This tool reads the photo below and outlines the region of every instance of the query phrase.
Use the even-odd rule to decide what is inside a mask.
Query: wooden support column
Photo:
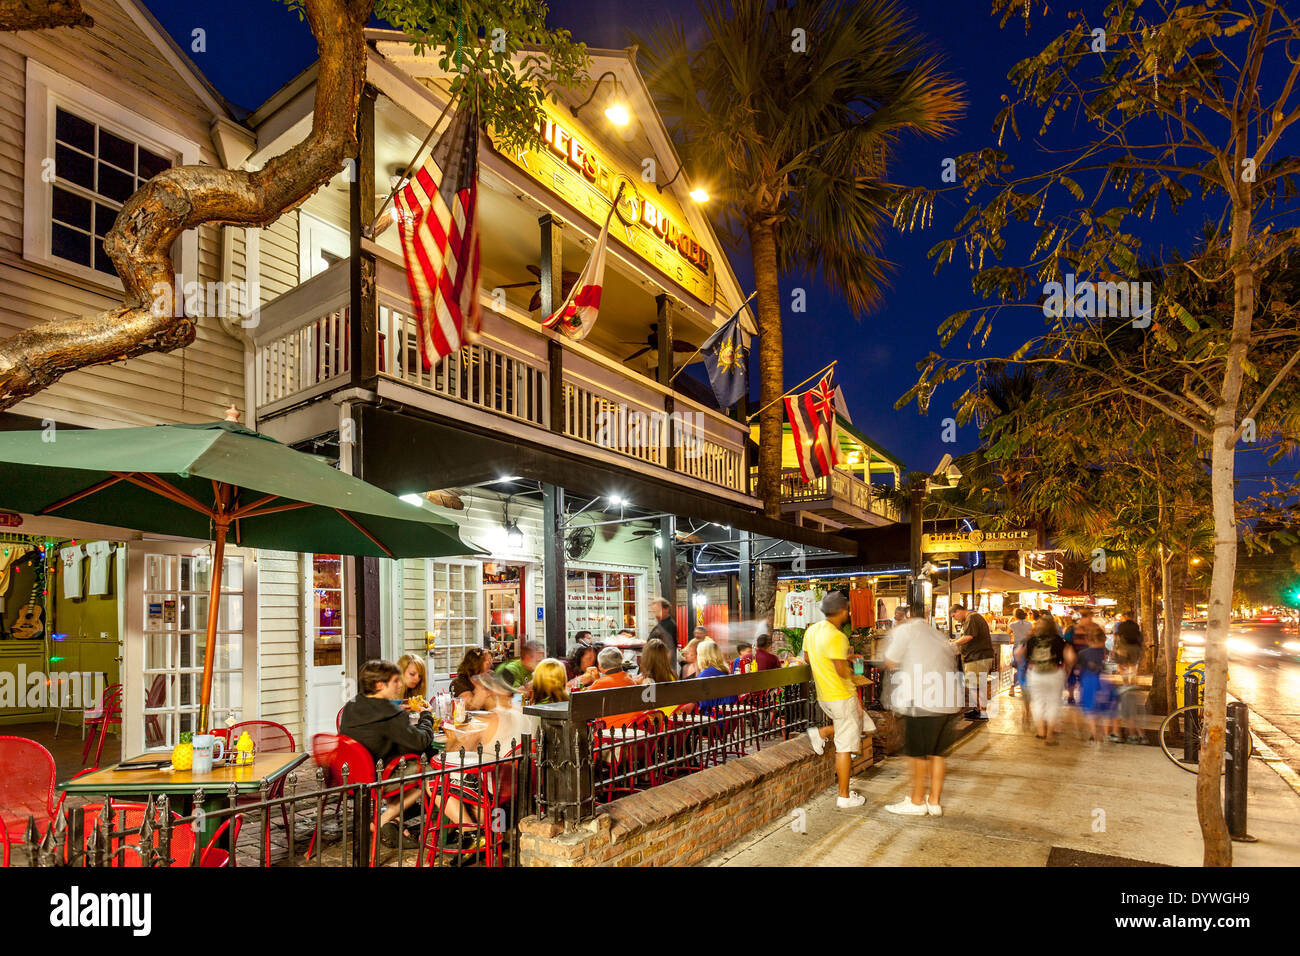
[[[359,103],[357,126],[359,152],[355,160],[348,160],[353,165],[349,193],[350,258],[349,277],[351,294],[349,316],[349,352],[351,381],[354,386],[373,388],[378,374],[378,310],[376,264],[374,256],[361,250],[362,230],[371,227],[376,211],[375,158],[375,110],[376,90],[366,85]]]
[[[910,499],[909,529],[910,533],[910,566],[911,572],[909,602],[911,616],[916,617],[923,617],[925,612],[924,593],[922,585],[919,579],[922,563],[921,543],[923,526],[922,520],[925,491],[923,487],[912,488]]]
[[[658,360],[657,367],[657,382],[668,387],[673,374],[673,327],[672,316],[669,306],[671,300],[667,294],[656,295]],[[678,470],[676,448],[678,443],[674,418],[675,404],[674,397],[670,394],[664,397],[664,428],[663,432],[664,466],[673,472]]]
[[[659,543],[658,553],[659,557],[659,594],[668,601],[674,615],[676,607],[675,532],[676,519],[674,515],[665,515],[660,518],[658,539]],[[674,646],[669,648],[671,663],[675,666],[679,649]]]
[[[749,621],[753,619],[752,581],[751,536],[750,532],[742,532],[738,548],[739,568],[738,572],[739,592],[739,620],[744,621]]]
[[[358,672],[365,661],[382,658],[381,603],[381,593],[379,581],[379,559],[374,557],[358,557],[353,559],[355,590],[355,612],[357,643],[356,665]],[[364,480],[368,448],[364,437],[363,416],[355,416],[353,428],[352,474]]]
[[[565,598],[564,501],[564,490],[552,484],[543,484],[543,563],[545,643],[547,655],[562,660],[566,655],[567,645],[566,622],[564,610]]]
[[[540,315],[543,320],[555,312],[563,303],[562,280],[562,225],[556,217],[548,213],[539,218],[540,236]],[[548,343],[550,430],[558,434],[564,434],[566,421],[563,370],[563,348],[559,341],[552,339]]]

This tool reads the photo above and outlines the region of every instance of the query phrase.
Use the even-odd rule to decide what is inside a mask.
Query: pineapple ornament
[[[173,749],[171,757],[171,764],[174,771],[191,770],[193,761],[192,732],[181,732],[180,741]]]

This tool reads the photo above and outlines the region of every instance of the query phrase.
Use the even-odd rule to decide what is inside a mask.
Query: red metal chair
[[[376,778],[376,761],[364,745],[349,737],[343,735],[317,734],[313,737],[312,751],[315,762],[325,770],[326,788],[340,787],[344,785],[343,770],[347,766],[347,785],[370,784],[390,779],[399,767],[402,760],[413,762],[419,760],[419,754],[405,754],[391,760],[384,768],[382,778]],[[372,826],[371,857],[375,854],[381,805],[388,799],[399,797],[420,786],[419,781],[413,781],[399,787],[382,789],[374,803]],[[309,859],[314,848],[316,835],[314,831],[306,855]],[[341,804],[344,794],[340,792],[336,805]]]
[[[2,817],[0,817],[0,868],[8,868],[10,859],[10,844],[8,838],[7,830]]]
[[[229,867],[243,821],[243,814],[234,814],[222,823],[199,853],[198,867]],[[110,801],[107,805],[110,834],[120,830],[139,830],[145,819],[147,804]],[[121,837],[111,838],[111,844],[106,850],[111,866],[138,867],[143,865],[139,848],[141,835],[137,832]],[[172,827],[169,842],[171,866],[188,866],[192,860],[196,843],[194,831],[190,825]],[[106,804],[89,804],[84,806],[83,853],[87,847],[91,830],[98,824]],[[217,845],[228,829],[230,852]],[[182,819],[179,813],[171,811],[172,822]],[[152,847],[158,848],[158,837],[156,831]]]
[[[118,683],[106,686],[97,706],[87,709],[83,714],[83,724],[88,730],[81,763],[86,764],[91,745],[95,742],[95,733],[98,732],[98,741],[96,749],[95,766],[99,765],[105,740],[111,725],[121,725],[122,708],[121,704],[122,684]]]
[[[341,732],[341,718],[343,711],[346,708],[341,707],[336,715],[336,732]]]
[[[678,706],[668,719],[671,726],[667,740],[667,752],[673,763],[665,772],[675,777],[703,770],[707,756],[703,745],[707,743],[709,725],[704,717],[698,713],[698,705],[693,702]]]
[[[244,731],[248,733],[258,753],[296,752],[295,739],[288,729],[279,723],[263,720],[251,720],[237,723],[222,732],[228,748],[234,748]],[[287,779],[287,774],[273,783],[268,790],[267,799],[273,800],[283,798]],[[237,806],[259,803],[262,798],[259,794],[237,798]],[[290,826],[288,804],[281,804],[283,827],[288,834]],[[268,867],[270,864],[270,848],[268,831],[265,849]]]
[[[0,736],[0,821],[5,827],[7,834],[5,841],[6,853],[9,843],[24,843],[28,817],[33,817],[41,824],[48,825],[56,818],[66,795],[61,793],[55,800],[55,789],[57,773],[54,758],[41,744],[27,738],[12,736]],[[94,772],[94,767],[80,772],[76,776]]]
[[[605,799],[612,799],[619,794],[628,794],[657,785],[661,776],[660,769],[655,767],[664,749],[666,722],[662,711],[653,710],[640,713],[623,728],[605,728],[602,720],[593,721],[591,726],[594,740],[594,753],[608,772],[608,779],[597,783],[597,789],[604,794]]]
[[[503,864],[504,844],[499,829],[492,825],[498,810],[503,810],[511,804],[517,784],[518,760],[521,745],[516,744],[498,760],[485,752],[483,762],[464,764],[434,758],[430,766],[446,771],[437,778],[436,786],[427,794],[421,838],[427,865],[434,866],[439,855],[455,857],[484,852],[486,865],[499,866]],[[456,846],[444,847],[439,845],[444,827],[462,835],[467,831],[480,831],[484,845],[464,847],[459,838]],[[449,820],[442,811],[448,800],[455,798],[462,808],[458,820]],[[465,808],[474,811],[474,822],[464,819]]]

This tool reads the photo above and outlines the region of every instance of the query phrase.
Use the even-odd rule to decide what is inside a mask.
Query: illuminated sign
[[[1001,532],[987,532],[977,530],[969,532],[959,532],[922,534],[921,553],[1028,550],[1037,548],[1037,532],[1033,530],[1017,530]]]
[[[711,255],[682,224],[684,217],[672,194],[656,194],[652,201],[639,191],[640,178],[616,166],[591,145],[589,138],[570,120],[561,121],[550,115],[536,128],[545,145],[539,149],[527,149],[501,154],[537,181],[599,224],[609,212],[609,203],[618,197],[615,215],[622,228],[610,230],[632,250],[701,299],[711,303],[714,298],[714,264]]]

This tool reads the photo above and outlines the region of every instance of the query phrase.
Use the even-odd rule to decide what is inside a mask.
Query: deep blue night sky
[[[922,232],[889,236],[884,250],[896,267],[884,307],[858,322],[819,280],[790,276],[782,283],[787,304],[792,286],[808,289],[808,313],[786,316],[786,383],[791,386],[837,357],[840,361],[838,380],[843,386],[855,424],[912,468],[930,470],[945,452],[959,454],[972,448],[978,439],[973,426],[960,430],[956,446],[940,441],[941,419],[949,414],[955,386],[937,394],[928,417],[911,407],[895,412],[893,402],[916,381],[915,363],[938,345],[936,326],[952,312],[978,304],[970,289],[970,271],[958,260],[935,276],[925,252],[948,234],[965,206],[956,201],[936,209],[933,227]],[[1056,15],[1046,27],[1037,20],[1028,37],[1018,17],[999,30],[987,0],[904,0],[951,71],[966,83],[969,108],[957,135],[944,142],[907,138],[890,177],[903,184],[936,183],[943,158],[997,142],[991,125],[1002,94],[1012,92],[1005,74],[1017,60],[1037,52],[1067,21]],[[213,84],[231,101],[252,110],[315,58],[314,43],[307,28],[275,0],[145,0],[150,9],[186,50],[196,27],[206,30],[207,52],[191,54]],[[665,16],[674,16],[689,24],[695,19],[695,0],[553,0],[550,21],[593,47],[618,48],[628,45],[631,32],[648,29]],[[1200,213],[1191,204],[1175,217],[1165,207],[1143,238],[1149,251],[1164,246],[1189,247],[1201,224]],[[986,348],[989,354],[1006,354],[1041,328],[1041,315],[1022,309],[1005,312]],[[1037,145],[1030,135],[1018,144],[1009,135],[1004,145],[1021,168],[1038,168]],[[752,288],[747,251],[730,255],[743,286]],[[1259,472],[1263,462],[1239,460],[1239,470]],[[1038,123],[1021,122],[1022,134],[1032,134]],[[1071,129],[1062,124],[1061,142],[1068,145]],[[1028,251],[1013,247],[1010,258]]]

